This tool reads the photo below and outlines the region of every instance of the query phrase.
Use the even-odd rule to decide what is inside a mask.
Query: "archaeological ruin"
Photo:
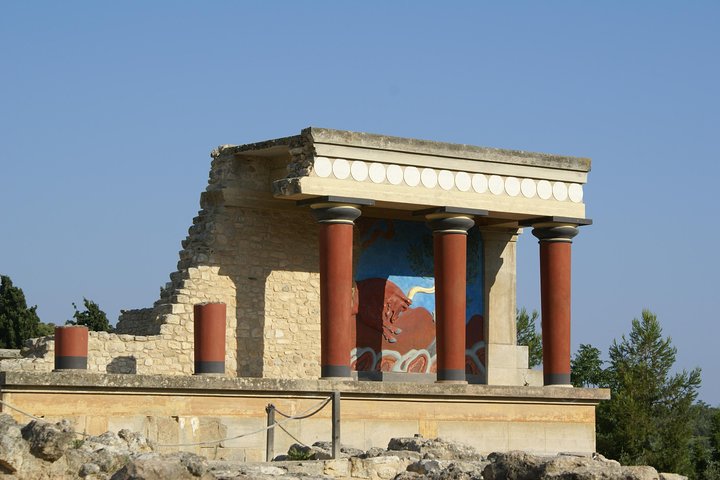
[[[590,168],[590,159],[419,140],[312,127],[288,137],[239,146],[225,144],[213,151],[208,186],[200,196],[200,210],[183,242],[178,264],[153,307],[122,311],[115,333],[89,332],[86,369],[52,372],[56,365],[54,337],[34,339],[19,358],[0,361],[0,399],[25,411],[51,419],[70,418],[76,429],[92,434],[124,428],[140,431],[169,450],[185,449],[218,458],[264,459],[265,436],[237,436],[264,427],[268,401],[289,412],[302,412],[334,391],[341,393],[343,443],[363,448],[387,445],[388,438],[421,434],[428,438],[439,436],[469,444],[481,452],[523,450],[540,453],[595,451],[595,406],[610,395],[607,390],[570,387],[571,248],[580,227],[592,224],[585,214],[583,190]],[[521,233],[537,236],[542,310],[543,370],[528,369],[528,349],[516,344],[516,240]],[[224,346],[221,357],[196,358],[195,323],[198,305],[224,304]],[[287,425],[292,434],[310,443],[330,438],[329,412]],[[276,432],[279,450],[295,441]],[[23,414],[2,407],[2,411],[19,417]],[[201,366],[208,375],[194,375]]]

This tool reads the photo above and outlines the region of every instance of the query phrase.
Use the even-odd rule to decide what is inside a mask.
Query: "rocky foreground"
[[[485,457],[476,453],[471,447],[439,439],[397,438],[391,440],[387,449],[375,448],[365,451],[343,447],[342,459],[330,460],[329,443],[320,441],[311,447],[293,445],[288,452],[270,463],[248,463],[212,460],[190,453],[158,453],[151,442],[139,433],[122,430],[117,433],[107,432],[98,436],[82,436],[74,432],[67,420],[54,424],[37,420],[21,426],[8,414],[0,414],[0,477],[38,480],[63,479],[112,480],[171,480],[287,479],[384,479],[407,480],[411,479],[558,480],[674,480],[687,478],[678,475],[659,473],[650,466],[625,466],[596,454],[591,456],[563,455],[549,457],[532,455],[522,452],[493,453]]]

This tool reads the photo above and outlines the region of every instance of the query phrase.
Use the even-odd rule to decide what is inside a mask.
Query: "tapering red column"
[[[450,383],[466,382],[465,365],[466,297],[467,231],[475,223],[471,217],[437,213],[426,216],[433,231],[435,290],[436,336],[437,382]]]
[[[540,251],[541,297],[543,357],[544,385],[571,385],[571,370],[570,366],[571,352],[571,252],[572,238],[578,234],[578,228],[570,225],[553,225],[549,226],[536,226],[531,233],[539,239]]]
[[[216,375],[225,373],[226,335],[226,305],[222,303],[203,303],[194,305],[194,371],[195,375]]]
[[[54,371],[79,370],[87,370],[88,346],[88,328],[85,326],[57,326],[55,329],[55,336]]]
[[[351,339],[349,333],[352,329],[352,284],[353,234],[354,220],[360,216],[360,209],[353,205],[320,203],[311,205],[314,214],[320,225],[319,243],[320,247],[320,290],[321,324],[321,377],[326,378],[342,377],[347,378],[351,376],[350,363]]]

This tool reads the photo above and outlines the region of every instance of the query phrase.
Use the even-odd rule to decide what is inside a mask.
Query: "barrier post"
[[[274,428],[268,428],[266,432],[266,462],[271,462],[274,456]],[[266,406],[267,418],[267,426],[269,427],[274,426],[275,422],[275,408],[273,404],[269,404]]]
[[[332,394],[332,459],[340,459],[340,454],[341,443],[340,436],[340,392],[335,390]]]

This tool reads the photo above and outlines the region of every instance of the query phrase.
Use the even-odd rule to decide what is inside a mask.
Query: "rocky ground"
[[[560,480],[676,480],[685,478],[678,475],[658,473],[654,468],[643,466],[625,466],[596,454],[591,456],[563,455],[549,457],[532,455],[522,452],[491,453],[486,458],[467,446],[439,439],[395,438],[390,441],[387,449],[375,448],[366,451],[350,448],[342,448],[342,458],[331,460],[329,442],[318,442],[311,447],[294,444],[286,455],[282,455],[269,463],[247,463],[211,460],[186,452],[165,454],[154,451],[154,446],[141,434],[124,430],[117,433],[107,432],[98,436],[82,436],[75,433],[66,421],[54,424],[36,420],[22,426],[7,414],[0,414],[0,477],[7,478],[40,480],[61,479],[113,480],[163,480],[298,479],[384,479],[407,480],[411,479]]]

